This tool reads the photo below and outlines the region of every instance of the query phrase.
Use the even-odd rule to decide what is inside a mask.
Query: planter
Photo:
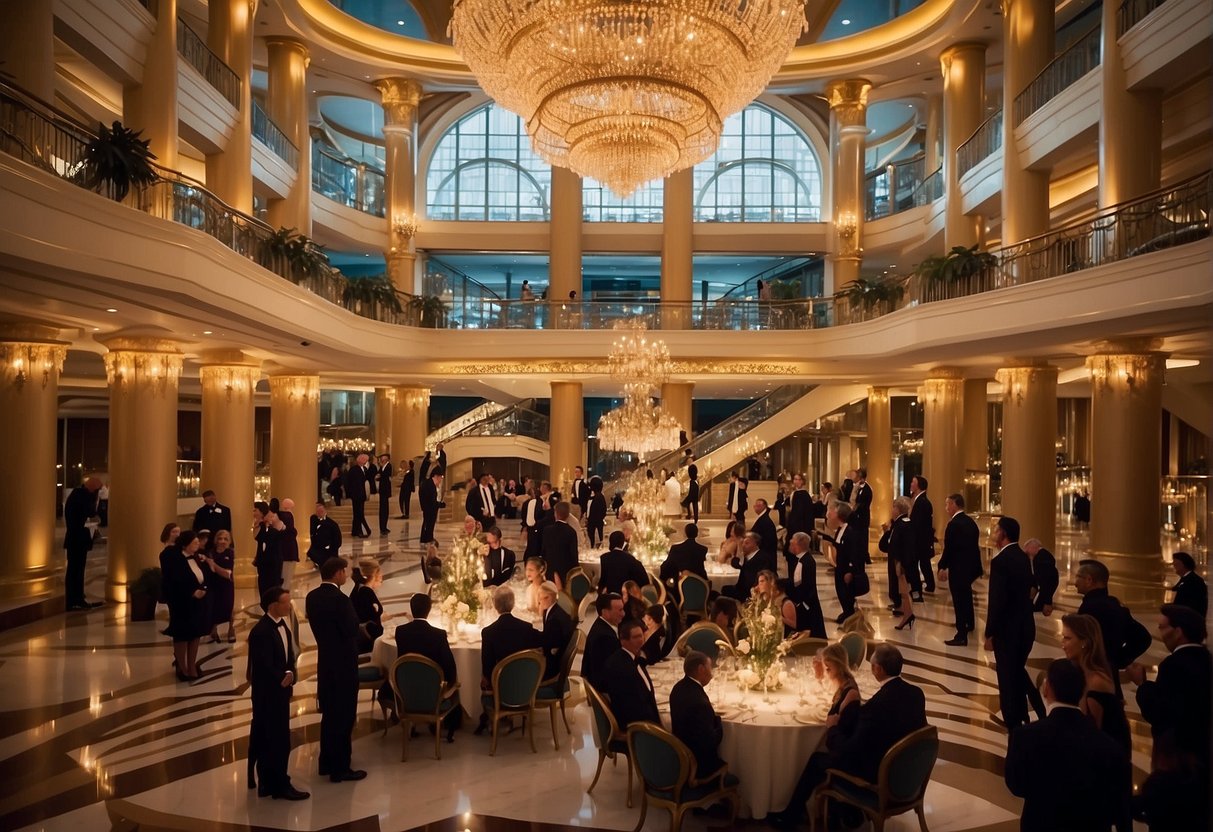
[[[157,600],[156,596],[142,593],[131,593],[129,597],[130,611],[130,621],[151,621],[155,619]]]

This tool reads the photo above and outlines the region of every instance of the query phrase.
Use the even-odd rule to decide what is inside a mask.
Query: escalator
[[[535,400],[526,399],[495,411],[454,431],[444,441],[449,467],[453,468],[459,463],[473,458],[516,457],[547,465],[549,460],[549,418],[534,410]]]

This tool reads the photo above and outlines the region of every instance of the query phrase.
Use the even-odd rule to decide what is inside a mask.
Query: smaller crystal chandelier
[[[608,357],[608,365],[612,378],[623,383],[625,396],[624,405],[601,416],[597,434],[600,448],[610,451],[636,453],[642,460],[654,452],[679,448],[681,425],[651,399],[651,390],[669,379],[673,365],[665,341],[650,338],[643,323],[619,327],[625,330],[613,345]]]

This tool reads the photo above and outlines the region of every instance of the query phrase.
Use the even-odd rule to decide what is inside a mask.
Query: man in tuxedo
[[[541,643],[545,658],[544,680],[550,680],[559,675],[565,654],[575,628],[575,624],[570,616],[557,602],[559,591],[552,581],[545,581],[540,585],[539,600],[542,626],[541,635]]]
[[[415,464],[410,458],[407,462],[406,469],[402,477],[398,499],[398,503],[400,512],[399,519],[409,519],[412,495],[416,489]]]
[[[827,770],[833,768],[873,783],[877,781],[880,764],[888,750],[907,735],[926,726],[925,697],[921,689],[905,681],[900,676],[904,661],[897,648],[887,643],[881,643],[874,649],[871,660],[871,671],[881,688],[860,707],[858,720],[853,732],[827,751],[815,752],[804,769],[787,807],[783,811],[767,814],[768,822],[777,828],[788,829],[798,826],[804,818],[806,803],[815,789],[825,781]]]
[[[442,469],[437,469],[426,479],[421,484],[419,490],[419,501],[423,519],[418,543],[424,545],[434,541],[434,529],[440,508],[445,507],[445,503],[439,499],[439,490],[443,477]]]
[[[807,534],[813,531],[814,526],[813,515],[813,502],[812,497],[806,489],[804,475],[797,473],[792,478],[793,490],[791,494],[786,526],[789,541],[797,533],[803,532]]]
[[[1106,832],[1117,819],[1117,813],[1126,796],[1121,793],[1120,784],[1130,782],[1129,758],[1121,747],[1098,727],[1079,707],[1084,691],[1084,673],[1076,664],[1066,659],[1055,659],[1047,669],[1043,689],[1048,715],[1034,724],[1020,726],[1009,736],[1004,777],[1009,790],[1024,800],[1019,828],[1025,832]]]
[[[485,695],[490,694],[494,669],[501,661],[514,653],[535,648],[541,648],[540,635],[530,624],[513,616],[512,611],[515,604],[515,594],[507,584],[494,588],[492,597],[493,605],[498,615],[497,620],[483,628],[481,640],[482,666],[481,690]],[[475,731],[478,736],[488,728],[488,716],[482,712],[479,724]]]
[[[602,675],[607,661],[620,647],[618,628],[624,617],[624,601],[619,593],[608,592],[599,595],[595,600],[596,618],[587,635],[586,644],[581,663],[581,676],[597,690],[605,692],[605,681]]]
[[[260,782],[257,795],[293,801],[307,799],[310,795],[293,787],[287,771],[290,748],[290,706],[296,675],[297,649],[290,630],[291,599],[289,591],[281,587],[273,587],[262,594],[261,604],[265,613],[249,632],[247,674],[251,692],[252,715],[248,744],[250,760],[255,760],[257,778]],[[249,788],[256,786],[250,770]]]
[[[745,522],[745,514],[748,507],[748,498],[747,493],[748,479],[734,475],[731,479],[728,500],[728,511],[736,521],[744,526]]]
[[[503,585],[511,579],[516,563],[516,557],[513,551],[502,545],[501,532],[495,525],[486,530],[485,535],[489,550],[485,557],[485,577],[482,584],[485,588]]]
[[[671,690],[669,700],[672,733],[685,744],[696,759],[696,779],[702,779],[709,776],[726,765],[719,755],[719,745],[723,737],[722,721],[715,711],[704,689],[713,677],[713,666],[711,658],[702,652],[693,650],[688,652],[683,664],[684,676]]]
[[[1102,562],[1092,559],[1080,560],[1074,583],[1076,589],[1083,598],[1077,613],[1092,616],[1099,622],[1107,656],[1115,671],[1119,671],[1126,668],[1149,648],[1151,640],[1148,630],[1131,616],[1130,611],[1120,603],[1119,599],[1109,594],[1107,588],[1111,573]],[[1114,671],[1113,680],[1116,693],[1121,696],[1120,673]]]
[[[381,535],[389,534],[390,530],[387,525],[391,502],[392,479],[394,472],[389,454],[384,453],[379,456],[379,462],[377,472],[377,491],[379,498],[379,526]]]
[[[435,457],[436,455],[435,464],[440,471],[445,474],[448,466],[448,456],[444,449],[444,443],[440,442],[436,444]]]
[[[769,506],[766,500],[762,498],[757,498],[754,503],[756,516],[749,530],[757,534],[761,540],[760,549],[765,552],[776,553],[778,549],[778,539],[776,526],[770,514]]]
[[[310,540],[307,556],[319,569],[329,558],[338,556],[342,541],[342,535],[338,524],[331,518],[327,516],[327,507],[323,501],[317,501],[313,515],[309,521],[309,532]]]
[[[348,578],[348,561],[335,556],[321,565],[321,584],[307,595],[305,609],[317,647],[317,695],[322,716],[320,735],[319,770],[321,776],[328,775],[333,783],[365,779],[366,771],[351,768],[351,735],[356,718],[358,694],[358,647],[359,621],[351,600],[340,589]]]
[[[827,511],[827,523],[836,529],[833,539],[835,550],[835,565],[834,578],[836,593],[842,609],[834,623],[840,624],[855,612],[855,593],[856,575],[865,571],[864,553],[866,546],[866,541],[848,525],[852,510],[848,503],[833,501]]]
[[[609,697],[611,709],[621,730],[625,731],[629,725],[635,722],[649,722],[657,725],[661,724],[652,682],[641,654],[644,642],[644,626],[638,621],[629,618],[619,626],[620,649],[609,657],[602,673],[602,678],[605,682],[605,692]]]
[[[869,548],[869,532],[871,524],[871,507],[873,499],[873,491],[866,479],[867,472],[865,468],[858,468],[855,472],[856,480],[851,497],[852,513],[848,524],[859,536],[863,543],[863,550],[864,562],[868,564],[872,563]]]
[[[570,513],[570,504],[566,502],[557,502],[553,511],[554,522],[541,533],[540,548],[540,555],[547,564],[547,575],[553,579],[558,589],[563,589],[566,583],[568,572],[578,565],[578,533],[569,523]]]
[[[588,509],[591,494],[591,490],[585,476],[583,466],[576,466],[574,470],[574,480],[571,487],[570,502],[578,508],[578,517],[584,517]]]
[[[1053,609],[1054,594],[1059,586],[1060,578],[1056,565],[1056,559],[1037,538],[1030,538],[1022,547],[1031,560],[1032,564],[1034,593],[1033,600],[1033,611],[1042,612],[1046,617],[1050,616]]]
[[[195,532],[206,530],[210,532],[212,536],[220,530],[232,531],[232,525],[231,512],[229,508],[219,503],[213,490],[207,489],[202,495],[204,504],[195,511],[192,527]]]
[[[642,586],[649,584],[649,577],[644,567],[636,557],[624,549],[625,540],[623,532],[615,529],[608,538],[609,550],[600,556],[600,573],[597,588],[600,593],[621,593],[624,582],[631,580]]]
[[[544,481],[539,484],[539,491],[524,503],[522,511],[522,523],[523,531],[526,537],[526,545],[524,554],[526,558],[539,557],[542,532],[548,526],[554,504],[551,499],[551,486],[549,482]]]
[[[494,497],[488,474],[482,474],[474,487],[469,487],[465,507],[467,514],[473,517],[486,529],[495,525],[496,519],[495,513],[496,509]]]
[[[914,547],[918,568],[911,570],[908,576],[911,590],[912,601],[923,602],[922,592],[935,593],[935,582],[931,562],[934,547],[935,537],[933,522],[933,507],[927,495],[928,480],[919,474],[911,478],[910,485],[911,508],[910,517],[913,530]]]
[[[686,519],[698,523],[700,492],[700,486],[698,480],[698,468],[691,450],[687,449],[685,458],[688,480],[688,492],[681,504],[686,511]]]
[[[968,633],[975,630],[975,618],[972,585],[983,573],[980,546],[980,533],[976,522],[964,512],[964,497],[957,492],[946,497],[945,506],[950,518],[944,532],[944,547],[939,563],[940,580],[947,580],[954,608],[956,632],[954,638],[943,642],[949,646],[966,646],[968,642]]]
[[[766,570],[775,571],[775,552],[761,550],[761,540],[755,532],[747,532],[740,543],[738,556],[732,558],[731,565],[740,571],[737,581],[734,586],[725,586],[721,593],[743,603],[749,600],[753,589],[757,583],[759,572]]]
[[[1026,664],[1034,643],[1035,629],[1031,600],[1032,573],[1030,561],[1018,544],[1020,529],[1018,521],[1008,516],[998,518],[991,537],[999,550],[991,562],[984,650],[994,653],[1002,718],[1009,733],[1028,720],[1027,702],[1030,697],[1039,717],[1045,716],[1043,706],[1026,670]]]
[[[426,593],[414,593],[410,598],[410,610],[413,620],[396,627],[395,636],[398,658],[408,653],[418,654],[433,661],[441,668],[444,678],[443,696],[448,699],[455,693],[455,687],[458,682],[457,666],[445,630],[432,626],[427,620],[432,608],[432,598]],[[456,697],[451,703],[442,723],[447,731],[447,742],[453,742],[454,736],[462,721],[462,710]],[[386,689],[388,702],[392,702],[391,684],[386,682],[380,692],[381,702]]]
[[[790,586],[787,597],[795,606],[798,632],[807,631],[813,638],[827,638],[823,614],[816,583],[815,562],[811,553],[811,536],[804,532],[797,532],[791,536],[789,544],[790,562]]]
[[[355,463],[346,471],[344,483],[347,495],[351,501],[353,512],[351,535],[356,538],[370,537],[371,531],[365,517],[365,506],[370,492],[367,471],[369,457],[365,454],[360,454],[355,458]]]
[[[1172,560],[1172,567],[1179,579],[1171,589],[1175,594],[1173,603],[1193,609],[1202,617],[1206,616],[1208,609],[1208,588],[1206,583],[1196,571],[1195,561],[1189,553],[1181,551],[1174,554]]]
[[[87,602],[84,590],[85,571],[87,556],[93,545],[93,535],[86,523],[96,512],[98,492],[102,484],[99,478],[89,477],[79,486],[72,490],[64,504],[65,535],[64,544],[67,556],[67,565],[65,577],[65,606],[68,611],[90,609],[101,606],[104,602]]]
[[[684,573],[693,573],[707,580],[706,565],[707,547],[697,542],[699,531],[697,524],[688,523],[684,530],[686,540],[671,546],[666,559],[660,567],[659,578],[673,593],[675,599],[680,599],[678,583]]]

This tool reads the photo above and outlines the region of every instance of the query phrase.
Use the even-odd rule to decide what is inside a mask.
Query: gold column
[[[683,329],[689,325],[691,302],[693,298],[693,168],[688,168],[677,172],[666,178],[663,185],[663,226],[660,294],[662,302],[677,305],[662,308],[662,329]]]
[[[1002,0],[1003,34],[1003,184],[1001,206],[1003,220],[1001,239],[1004,245],[1016,243],[1048,230],[1050,219],[1049,188],[1049,171],[1027,170],[1020,161],[1020,149],[1015,133],[1014,100],[1053,59],[1055,33],[1054,0]]]
[[[1161,90],[1129,91],[1117,32],[1120,3],[1105,2],[1102,11],[1102,57],[1099,70],[1101,87],[1099,130],[1099,208],[1105,208],[1142,196],[1160,187],[1161,177],[1162,126],[1161,104],[1163,97]]]
[[[394,423],[394,406],[396,399],[396,392],[395,388],[375,387],[375,454],[389,453],[393,451],[391,442]]]
[[[237,121],[224,150],[206,157],[207,187],[231,207],[251,214],[253,207],[252,164],[252,119],[251,90],[253,23],[257,0],[208,0],[208,45],[239,77],[241,86]]]
[[[1120,571],[1139,578],[1160,578],[1159,506],[1160,502],[1162,390],[1165,373],[1165,355],[1148,350],[1158,343],[1109,344],[1086,360],[1091,373],[1093,454],[1091,470],[1091,548],[1095,553],[1126,556]]]
[[[970,247],[982,243],[984,222],[981,216],[964,214],[959,183],[957,152],[962,143],[970,137],[981,124],[984,104],[985,62],[986,45],[979,43],[959,43],[945,50],[939,58],[944,86],[944,145],[946,202],[945,213],[945,248],[949,250],[956,246]]]
[[[1054,549],[1056,534],[1056,476],[1055,453],[1057,426],[1057,367],[1038,363],[1008,367],[998,370],[996,378],[1002,385],[1002,513],[1018,520],[1021,526],[1021,539],[1036,537],[1049,549]]]
[[[294,229],[301,234],[310,236],[312,229],[311,139],[309,129],[309,94],[307,84],[307,69],[310,61],[308,47],[303,42],[288,38],[266,38],[268,61],[268,90],[266,100],[268,115],[275,124],[298,149],[298,165],[296,177],[285,198],[269,200],[267,221],[276,228]]]
[[[937,367],[930,370],[919,396],[924,411],[923,452],[923,473],[927,478],[933,504],[941,506],[945,495],[962,489],[964,484],[964,467],[962,437],[962,426],[964,419],[964,380],[959,368]],[[943,510],[933,512],[937,536],[941,539],[948,518]]]
[[[661,385],[661,404],[663,409],[675,418],[689,439],[693,436],[692,426],[693,414],[693,394],[694,384],[690,382],[666,382]]]
[[[14,83],[47,102],[53,102],[55,90],[54,19],[54,4],[50,2],[17,2],[3,3],[4,26],[0,28],[0,55],[4,56],[4,70]]]
[[[846,284],[859,278],[862,259],[862,238],[864,215],[864,153],[867,133],[866,120],[867,97],[872,85],[866,79],[831,81],[825,90],[829,102],[832,164],[831,191],[832,215],[829,258],[824,291],[827,296]]]
[[[925,175],[929,175],[939,168],[941,163],[940,147],[941,143],[943,104],[943,97],[938,94],[932,94],[927,97],[927,114],[925,127],[924,148],[924,167]]]
[[[567,497],[568,485],[572,483],[574,466],[585,464],[584,455],[585,433],[583,390],[581,382],[551,382],[550,442],[549,479],[555,488]]]
[[[215,351],[201,355],[200,379],[202,394],[201,449],[202,453],[201,488],[214,490],[219,500],[231,509],[233,543],[237,557],[237,578],[241,585],[252,585],[252,558],[256,550],[252,531],[252,504],[255,498],[254,399],[256,385],[260,375],[260,364],[238,351]],[[312,500],[308,499],[295,501],[302,507]]]
[[[963,394],[962,456],[965,476],[964,487],[955,489],[965,497],[967,511],[985,510],[983,498],[986,492],[985,487],[988,483],[989,455],[988,429],[987,378],[965,379]]]
[[[428,387],[404,385],[396,387],[392,421],[393,454],[398,466],[404,466],[406,459],[419,458],[424,454],[428,432],[430,391]]]
[[[868,387],[866,457],[867,481],[871,485],[873,494],[872,519],[874,527],[888,519],[890,504],[896,495],[892,483],[892,438],[889,388],[885,387]]]
[[[582,300],[582,222],[583,212],[582,179],[566,168],[552,167],[550,239],[549,287],[548,292],[548,327],[560,327],[565,325],[561,311],[567,303],[570,291],[577,291],[578,300]]]
[[[310,537],[308,524],[299,520],[311,512],[301,511],[314,501],[317,489],[317,450],[319,443],[319,416],[320,384],[319,375],[284,371],[269,377],[271,397],[270,476],[271,494],[281,500],[288,498],[295,500],[300,551],[305,553]]]
[[[150,141],[150,149],[156,156],[157,164],[170,169],[178,169],[178,101],[177,0],[158,0],[154,6],[157,23],[146,50],[142,83],[125,87],[123,95],[123,121],[125,126],[142,132],[142,138]]]
[[[0,480],[0,503],[11,519],[0,524],[0,598],[29,597],[46,593],[58,586],[61,540],[56,537],[56,435],[59,378],[68,344],[58,341],[59,329],[37,325],[15,325],[0,329],[0,432],[9,446],[20,453],[21,469]]]
[[[384,125],[386,181],[385,208],[389,223],[390,248],[386,253],[388,274],[397,290],[418,295],[416,281],[416,255],[413,245],[417,221],[415,207],[418,112],[422,89],[418,82],[405,78],[388,78],[376,82],[375,87],[379,90],[384,114]]]
[[[149,338],[120,336],[105,341],[108,351],[104,357],[110,394],[109,431],[109,483],[111,492],[106,593],[110,600],[126,602],[128,585],[145,568],[158,566],[159,536],[164,524],[177,519],[176,451],[177,441],[178,380],[183,359],[174,342]]]

